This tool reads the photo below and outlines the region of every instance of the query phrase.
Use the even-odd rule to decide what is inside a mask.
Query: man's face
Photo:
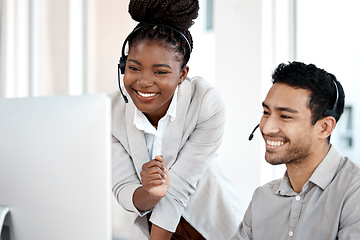
[[[266,149],[265,158],[268,163],[275,165],[285,163],[300,163],[306,160],[312,153],[314,138],[316,138],[315,133],[314,126],[311,125],[311,113],[308,104],[310,93],[309,91],[302,89],[296,89],[283,83],[275,83],[269,91],[266,98],[263,103],[263,108],[264,112],[260,124],[260,129],[266,145]]]

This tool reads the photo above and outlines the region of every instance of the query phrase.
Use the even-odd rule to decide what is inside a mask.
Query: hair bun
[[[177,29],[182,30],[187,30],[194,24],[193,20],[197,18],[198,14],[199,6],[198,0],[130,0],[129,7],[129,12],[132,18],[133,19],[141,23],[153,23],[166,24],[172,26]]]

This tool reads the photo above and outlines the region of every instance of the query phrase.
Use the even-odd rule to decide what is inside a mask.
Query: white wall
[[[88,46],[87,52],[88,70],[87,74],[88,82],[88,93],[101,92],[109,93],[117,89],[117,66],[120,56],[122,44],[127,35],[132,31],[136,24],[130,17],[128,13],[128,1],[122,0],[88,0],[87,32]]]
[[[262,33],[262,7],[261,0],[227,0],[225,1],[215,1],[215,54],[216,58],[215,63],[215,84],[224,96],[228,115],[226,132],[220,154],[223,160],[226,169],[244,198],[244,207],[246,207],[251,197],[253,190],[260,184],[261,154],[260,135],[258,130],[253,140],[249,142],[248,137],[253,128],[259,123],[261,107],[262,59],[262,47],[261,43]]]

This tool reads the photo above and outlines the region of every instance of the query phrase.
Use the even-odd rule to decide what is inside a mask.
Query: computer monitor
[[[2,240],[27,240],[31,239],[42,240],[108,240],[112,239],[111,212],[111,119],[110,100],[106,95],[98,94],[91,95],[38,97],[4,99],[0,99],[0,210],[8,208],[10,212],[3,211],[4,226],[0,226]]]

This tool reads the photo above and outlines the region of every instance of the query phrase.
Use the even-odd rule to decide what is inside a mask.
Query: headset
[[[339,93],[338,87],[336,82],[333,78],[333,82],[335,86],[336,90],[336,99],[334,105],[332,109],[327,109],[325,110],[323,115],[325,116],[323,117],[329,116],[333,116],[336,120],[336,112],[338,103]]]
[[[339,92],[337,84],[335,80],[333,79],[332,79],[336,89],[336,99],[334,105],[332,109],[326,109],[323,114],[324,117],[329,116],[331,116],[335,118],[336,120],[336,113],[338,102],[339,96]],[[259,126],[259,124],[257,124],[255,128],[253,130],[249,136],[248,140],[250,141],[252,140],[254,136],[254,132],[256,131]]]
[[[120,78],[120,74],[124,74],[125,72],[125,68],[127,60],[127,56],[125,53],[125,49],[126,45],[133,35],[139,31],[140,30],[146,27],[152,26],[155,28],[158,26],[162,26],[166,28],[170,29],[177,33],[184,38],[187,43],[189,49],[189,53],[193,52],[192,51],[192,48],[190,43],[188,39],[183,33],[176,29],[168,25],[162,24],[157,24],[153,23],[155,24],[145,24],[134,29],[126,38],[122,46],[121,55],[118,65],[118,83],[120,91],[121,94],[125,102],[125,103],[129,103],[127,98],[124,94],[121,87]]]

